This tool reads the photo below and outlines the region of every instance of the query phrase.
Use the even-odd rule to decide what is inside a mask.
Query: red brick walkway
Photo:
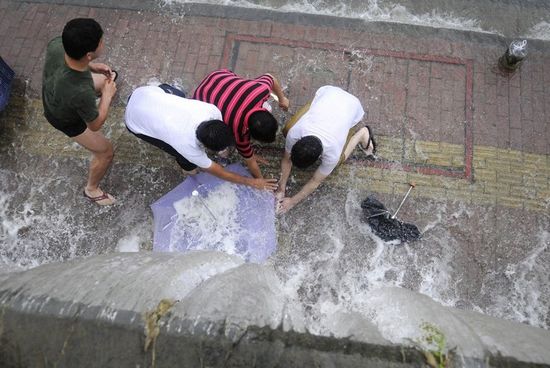
[[[341,86],[358,96],[368,110],[368,122],[383,136],[404,140],[420,140],[464,145],[464,163],[458,167],[437,167],[403,163],[403,169],[448,176],[472,178],[473,145],[481,145],[545,155],[550,154],[550,52],[532,50],[521,71],[511,76],[502,76],[495,72],[495,62],[505,49],[505,41],[495,36],[482,36],[459,32],[444,32],[428,29],[417,30],[408,26],[385,26],[374,24],[326,27],[322,19],[301,24],[289,24],[275,17],[270,21],[253,21],[236,18],[222,18],[203,16],[182,16],[174,13],[149,10],[138,11],[134,10],[0,0],[0,54],[15,70],[20,82],[24,81],[28,97],[39,98],[44,51],[48,40],[60,33],[66,21],[75,17],[94,17],[103,25],[107,42],[106,61],[121,73],[123,82],[119,84],[119,101],[123,101],[133,87],[146,83],[152,78],[162,81],[177,80],[190,90],[212,69],[227,67],[251,77],[268,71],[277,75],[285,86],[294,108],[306,102],[320,85],[329,84]]]

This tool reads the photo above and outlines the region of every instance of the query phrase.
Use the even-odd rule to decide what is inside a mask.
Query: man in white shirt
[[[282,133],[286,135],[285,151],[281,163],[281,176],[276,194],[277,198],[277,214],[285,213],[313,192],[320,184],[337,166],[348,158],[357,145],[366,153],[368,158],[374,158],[376,147],[369,127],[363,127],[353,134],[351,129],[362,120],[365,113],[358,98],[339,88],[332,86],[324,86],[318,89],[312,102],[301,109],[286,125]],[[320,156],[322,162],[313,176],[294,197],[285,197],[286,185],[293,165],[303,169],[315,163]]]
[[[220,165],[212,161],[205,152],[205,148],[218,152],[234,144],[234,139],[230,129],[223,122],[221,113],[216,106],[203,102],[189,99],[165,92],[162,88],[155,86],[144,86],[136,89],[129,99],[125,114],[125,120],[128,130],[138,137],[160,148],[176,158],[177,162],[184,171],[190,174],[195,174],[200,168],[207,172],[220,178],[234,183],[247,185],[258,189],[275,190],[277,186],[275,179],[259,179],[246,177],[227,171]]]

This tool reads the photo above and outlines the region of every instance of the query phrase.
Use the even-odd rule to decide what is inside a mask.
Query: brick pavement
[[[211,8],[200,7],[191,16],[169,9],[159,9],[150,1],[143,3],[143,10],[137,10],[135,2],[123,1],[108,7],[71,4],[57,5],[47,2],[25,2],[0,0],[0,34],[9,36],[0,38],[0,54],[15,70],[18,77],[16,92],[9,109],[0,116],[0,123],[4,128],[3,141],[14,139],[40,154],[83,155],[46,124],[41,116],[39,94],[45,45],[49,39],[59,34],[66,21],[77,16],[95,17],[105,28],[107,47],[105,60],[122,74],[117,103],[106,130],[117,146],[117,160],[143,160],[162,166],[162,154],[151,149],[138,156],[132,148],[136,142],[124,131],[123,102],[133,88],[151,80],[178,81],[190,90],[211,70],[224,66],[251,77],[269,71],[277,75],[286,88],[294,110],[308,100],[319,86],[331,83],[345,88],[359,97],[368,111],[367,121],[380,136],[380,161],[369,165],[359,155],[339,171],[366,177],[365,184],[370,190],[386,193],[403,192],[404,181],[415,180],[419,185],[415,195],[546,211],[550,204],[550,45],[533,41],[528,59],[517,74],[503,76],[495,71],[495,62],[505,49],[506,41],[496,36],[436,30],[427,28],[339,21],[325,17],[312,17],[303,22],[293,23],[276,15],[264,16],[262,21],[253,21],[245,9],[227,17],[210,16]],[[279,155],[283,141],[279,140],[264,151],[275,156]],[[337,178],[331,178],[332,185],[342,185]],[[270,170],[277,172],[276,159]],[[368,170],[355,170],[366,165]]]

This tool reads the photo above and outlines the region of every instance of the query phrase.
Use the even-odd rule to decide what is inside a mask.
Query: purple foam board
[[[239,231],[235,246],[235,252],[249,262],[262,263],[273,253],[276,247],[274,196],[272,192],[260,191],[244,185],[236,185],[236,192],[238,200],[237,213],[237,219]],[[207,249],[204,244],[197,244],[192,234],[179,239],[176,244],[170,244],[171,238],[171,232],[178,214],[174,207],[174,203],[186,197],[192,196],[192,191],[197,190],[203,197],[225,181],[207,173],[201,173],[189,177],[171,191],[151,205],[154,217],[154,228],[153,251],[166,251],[173,250],[181,252],[197,249]],[[251,176],[241,164],[233,164],[224,169],[246,176]]]

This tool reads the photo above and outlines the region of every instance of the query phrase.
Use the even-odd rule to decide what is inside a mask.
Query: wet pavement
[[[319,16],[311,16],[211,6],[162,7],[153,2],[121,1],[24,2],[0,0],[0,35],[0,55],[16,70],[17,78],[10,106],[0,114],[0,211],[2,218],[0,256],[7,270],[82,256],[118,251],[122,241],[136,240],[143,251],[151,249],[151,215],[148,205],[185,178],[171,159],[127,134],[123,120],[124,102],[134,87],[156,81],[180,83],[189,93],[209,71],[225,66],[251,78],[267,71],[277,76],[287,90],[292,112],[311,98],[318,87],[327,84],[339,85],[359,97],[368,113],[367,122],[378,136],[380,161],[368,163],[359,152],[333,175],[312,198],[278,221],[280,248],[271,263],[315,317],[322,309],[320,301],[354,306],[353,294],[382,285],[399,285],[428,295],[441,303],[547,328],[550,324],[550,115],[550,43],[531,40],[528,58],[515,74],[501,74],[495,66],[510,40],[495,35]],[[81,194],[89,156],[44,121],[39,100],[44,52],[47,40],[60,34],[65,21],[78,16],[95,17],[104,27],[107,46],[105,61],[121,73],[117,100],[104,130],[116,146],[115,163],[102,186],[119,198],[119,204],[109,209],[99,209],[84,201]],[[359,203],[372,192],[394,208],[412,180],[418,185],[400,215],[409,222],[415,222],[424,233],[423,241],[402,247],[382,244],[361,221]],[[283,143],[280,136],[276,143],[258,148],[270,162],[265,170],[276,177]],[[310,173],[297,172],[289,190],[295,191]],[[291,115],[277,112],[282,123]]]

